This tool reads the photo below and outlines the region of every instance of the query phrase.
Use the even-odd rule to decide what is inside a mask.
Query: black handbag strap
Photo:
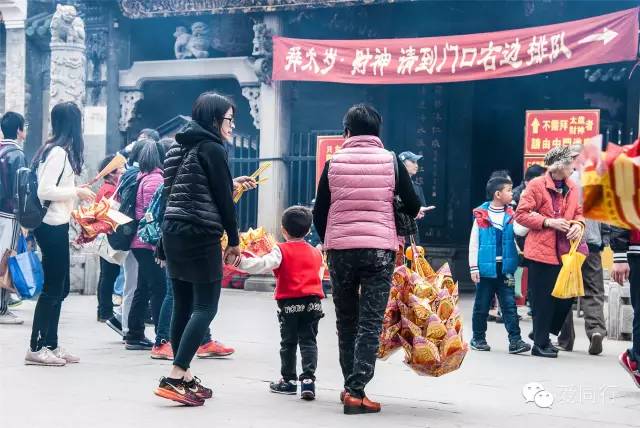
[[[389,153],[391,153],[393,160],[394,167],[395,181],[394,194],[398,196],[398,192],[399,172],[399,167],[397,157],[394,151],[389,151]]]

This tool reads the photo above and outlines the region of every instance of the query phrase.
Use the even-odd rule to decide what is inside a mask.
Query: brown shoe
[[[340,392],[340,402],[343,403],[344,403],[345,395],[347,394],[346,390],[344,390]]]
[[[377,413],[381,411],[381,405],[368,399],[366,396],[362,399],[357,398],[352,396],[347,392],[344,397],[344,414],[351,415],[358,414],[373,413]]]

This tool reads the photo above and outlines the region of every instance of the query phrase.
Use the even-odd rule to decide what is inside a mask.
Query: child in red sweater
[[[292,206],[285,211],[282,218],[282,233],[287,242],[277,244],[269,254],[261,257],[242,257],[238,268],[252,274],[261,274],[273,271],[276,278],[275,298],[279,308],[278,315],[281,337],[281,380],[270,384],[270,392],[292,395],[297,394],[296,371],[296,350],[299,345],[302,361],[302,373],[299,377],[301,384],[301,398],[312,401],[315,397],[315,373],[318,355],[316,339],[319,321],[323,316],[321,301],[324,296],[322,285],[323,261],[320,251],[304,241],[304,237],[308,234],[312,223],[312,213],[308,208],[301,206]]]

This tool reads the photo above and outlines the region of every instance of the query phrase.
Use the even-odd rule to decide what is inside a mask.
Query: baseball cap
[[[402,152],[399,156],[400,161],[404,162],[406,160],[416,162],[423,158],[423,156],[421,155],[417,155],[414,153],[410,151],[404,151],[406,152]]]

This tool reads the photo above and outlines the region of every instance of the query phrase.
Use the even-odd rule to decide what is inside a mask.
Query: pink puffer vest
[[[391,250],[397,250],[399,244],[396,232],[393,205],[395,182],[395,174],[393,158],[391,152],[387,151],[378,137],[370,136],[357,136],[348,139],[337,154],[332,157],[328,173],[331,201],[325,238],[324,248],[337,250],[367,248]]]

